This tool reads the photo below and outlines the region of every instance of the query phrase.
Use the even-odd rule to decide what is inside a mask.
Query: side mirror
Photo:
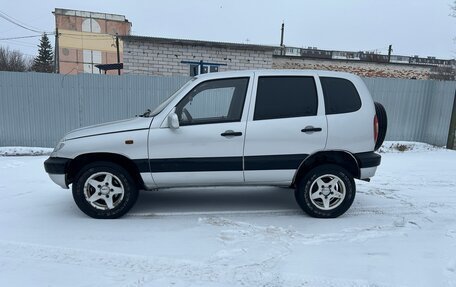
[[[168,126],[173,129],[175,129],[179,128],[179,120],[177,114],[173,111],[172,113],[168,115]]]

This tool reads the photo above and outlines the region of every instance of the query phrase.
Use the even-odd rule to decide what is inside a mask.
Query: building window
[[[99,69],[94,66],[102,63],[102,55],[101,51],[91,50],[87,50],[83,49],[83,69],[84,73],[99,73]],[[82,23],[82,31],[92,33],[101,33],[101,28],[99,24],[96,20],[91,18],[86,18]]]
[[[198,64],[191,64],[190,67],[190,76],[195,76],[201,74],[218,72],[219,70],[219,66],[217,65],[210,65],[202,64],[204,65]]]
[[[83,50],[83,69],[84,73],[99,73],[99,69],[94,66],[97,64],[101,64],[102,62],[102,56],[101,51],[85,50]]]
[[[85,32],[101,33],[101,28],[99,24],[95,19],[89,18],[87,19],[85,19],[82,23],[82,31]]]

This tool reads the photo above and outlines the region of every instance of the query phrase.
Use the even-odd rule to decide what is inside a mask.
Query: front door
[[[247,116],[243,109],[247,110],[246,97],[249,87],[250,77],[208,80],[197,85],[175,106],[175,111],[178,116],[180,125],[178,129],[166,128],[152,130],[149,140],[149,161],[153,179],[158,187],[194,186],[213,185],[234,185],[244,182],[242,158]]]

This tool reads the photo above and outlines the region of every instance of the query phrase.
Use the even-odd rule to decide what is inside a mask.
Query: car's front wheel
[[[122,167],[116,164],[109,162],[94,162],[82,168],[76,177],[72,187],[73,198],[78,207],[86,214],[94,218],[105,219],[111,219],[120,217],[129,211],[136,201],[138,194],[138,190],[130,174]]]
[[[295,191],[295,196],[298,203],[305,212],[311,216],[321,218],[334,218],[340,216],[348,210],[352,204],[355,198],[356,188],[353,177],[350,173],[340,166],[331,164],[325,164],[316,167],[309,171],[300,181]]]

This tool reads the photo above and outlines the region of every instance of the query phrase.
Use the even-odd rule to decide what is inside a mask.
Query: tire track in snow
[[[347,228],[337,233],[315,234],[305,234],[297,231],[291,227],[285,228],[273,226],[262,226],[240,221],[217,217],[204,217],[199,219],[199,223],[213,226],[219,230],[219,240],[232,249],[224,251],[218,260],[216,255],[213,261],[223,265],[226,254],[234,259],[234,280],[246,286],[258,286],[258,282],[263,286],[372,286],[369,282],[353,280],[344,281],[321,278],[308,279],[304,276],[295,281],[289,274],[283,274],[276,272],[277,268],[293,251],[297,245],[312,245],[343,241],[356,242],[393,235],[405,235],[407,230],[413,228],[404,218],[396,219],[392,225],[381,225],[364,228]],[[254,249],[252,254],[261,254],[261,260],[251,262],[250,253],[242,248],[244,246],[248,249]],[[379,283],[374,286],[385,286]]]
[[[183,217],[194,216],[198,217],[205,216],[227,216],[250,215],[254,216],[256,215],[260,216],[265,215],[288,216],[293,215],[302,216],[306,216],[303,211],[296,209],[282,209],[278,210],[244,210],[222,211],[200,211],[178,212],[144,212],[138,213],[132,212],[125,215],[125,217],[177,217],[181,216]],[[423,214],[419,210],[405,209],[403,205],[391,205],[387,206],[375,206],[351,207],[346,213],[346,215],[385,215],[398,216],[416,214]]]
[[[27,243],[22,243],[6,241],[0,241],[0,260],[9,258],[29,263],[35,261],[46,263],[62,264],[87,268],[99,268],[101,273],[109,269],[111,273],[118,274],[112,280],[125,286],[164,286],[175,283],[179,286],[217,286],[221,284],[229,286],[301,286],[301,278],[298,282],[283,280],[279,273],[275,272],[279,256],[271,256],[259,261],[242,264],[237,263],[235,257],[224,263],[214,260],[204,263],[183,260],[105,252]],[[135,273],[138,277],[132,280],[131,276],[123,276],[127,273]],[[124,282],[126,277],[130,277],[129,282]]]
[[[396,218],[392,224],[384,225],[378,225],[362,228],[345,228],[340,231],[333,233],[311,233],[307,234],[299,232],[292,228],[287,228],[272,226],[261,226],[239,221],[235,221],[226,218],[212,217],[207,218],[200,218],[199,221],[204,224],[212,225],[220,228],[219,233],[219,239],[226,244],[231,244],[243,241],[248,241],[253,239],[266,242],[284,242],[289,250],[292,244],[303,244],[307,245],[318,244],[341,241],[356,242],[362,242],[371,239],[395,235],[405,236],[407,231],[415,227],[416,223],[408,221],[403,217]]]
[[[112,269],[116,269],[123,272],[143,274],[158,274],[162,276],[185,278],[189,280],[208,281],[218,281],[219,275],[213,267],[193,261],[191,261],[134,255],[87,250],[26,243],[20,243],[5,241],[0,241],[0,258],[12,258],[17,260],[28,261],[33,260],[63,264],[97,268],[103,270],[107,268]]]

